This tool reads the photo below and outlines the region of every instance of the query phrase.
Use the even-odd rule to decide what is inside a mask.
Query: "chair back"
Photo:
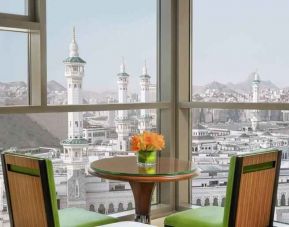
[[[224,226],[229,227],[272,227],[273,223],[275,206],[281,158],[282,151],[277,150],[252,153],[247,155],[235,156],[231,158],[227,189],[224,217]]]
[[[56,195],[53,174],[52,164],[50,160],[43,159],[22,155],[12,153],[4,152],[1,157],[6,194],[11,226],[18,227],[18,226],[27,227],[59,227],[59,221],[57,207]]]

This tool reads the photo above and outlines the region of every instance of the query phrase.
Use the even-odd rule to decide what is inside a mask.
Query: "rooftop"
[[[73,139],[68,139],[61,141],[61,143],[62,145],[67,144],[77,145],[80,144],[78,145],[85,144],[89,144],[87,140],[83,138],[75,138]]]

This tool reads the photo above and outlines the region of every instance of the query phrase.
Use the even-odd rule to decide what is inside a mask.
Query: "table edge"
[[[136,175],[116,174],[114,174],[110,172],[106,172],[100,171],[98,172],[91,168],[88,171],[91,175],[106,179],[124,181],[144,182],[171,182],[175,181],[184,180],[197,177],[200,173],[198,169],[194,170],[193,171],[189,173],[166,175],[144,175],[140,176]]]

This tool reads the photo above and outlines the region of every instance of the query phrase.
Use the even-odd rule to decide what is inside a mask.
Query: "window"
[[[193,0],[194,19],[193,26],[193,39],[195,44],[193,55],[194,62],[193,73],[193,100],[204,102],[273,102],[275,103],[284,102],[288,103],[288,83],[286,75],[289,73],[287,58],[288,49],[287,41],[289,37],[289,33],[283,29],[289,18],[287,12],[289,5],[287,1],[280,1],[276,2],[272,0],[268,1],[260,6],[260,1],[256,0],[251,1],[247,0],[243,1],[233,2],[226,0],[210,1]],[[253,87],[255,91],[252,93]]]
[[[27,105],[29,104],[28,97],[29,86],[28,83],[28,66],[27,68],[28,60],[28,37],[27,33],[0,31],[0,60],[1,64],[0,89],[0,106],[6,106]]]
[[[195,136],[193,133],[192,140],[192,160],[197,163],[202,172],[200,180],[196,179],[192,180],[192,202],[195,206],[200,203],[198,199],[204,202],[205,205],[211,203],[216,204],[214,197],[221,198],[225,197],[226,189],[226,183],[228,175],[229,161],[230,156],[239,153],[254,151],[261,149],[272,148],[277,148],[283,151],[282,160],[277,197],[276,220],[280,222],[287,222],[286,215],[288,215],[288,199],[285,192],[288,191],[289,183],[289,177],[286,173],[289,161],[288,157],[289,153],[288,144],[289,146],[289,124],[286,119],[287,115],[287,111],[279,110],[254,110],[240,109],[236,110],[226,109],[214,109],[204,108],[200,109],[192,109],[193,132],[204,132]],[[203,179],[208,179],[205,187]],[[258,116],[256,122],[254,116]],[[205,148],[211,147],[210,151]]]
[[[74,88],[79,87],[78,93],[81,97],[79,101],[68,102],[70,104],[122,103],[155,102],[157,89],[156,83],[157,61],[157,0],[149,0],[136,1],[132,0],[102,0],[88,1],[84,4],[76,0],[66,0],[59,2],[47,0],[47,41],[48,65],[47,69],[48,77],[47,86],[48,104],[59,105],[68,103],[66,93],[70,93],[70,81],[77,80],[83,82],[83,86],[74,84]]]
[[[208,181],[192,180],[192,204],[205,206],[211,204],[215,206],[224,206],[230,156],[240,153],[248,152],[264,148],[277,148],[283,151],[275,214],[276,221],[285,223],[289,223],[289,210],[288,197],[285,192],[289,190],[289,176],[287,170],[289,163],[288,154],[289,129],[289,118],[287,108],[288,98],[286,77],[288,70],[286,43],[289,37],[289,33],[282,29],[282,25],[287,21],[289,5],[287,1],[266,1],[260,8],[260,0],[233,2],[226,0],[213,1],[193,0],[192,5],[193,9],[192,56],[192,94],[190,106],[191,110],[192,133],[191,152],[192,159],[202,170],[201,176]]]
[[[141,1],[137,2],[130,0],[120,2],[115,0],[90,2],[86,5],[81,5],[76,1],[69,1],[58,3],[43,0],[37,1],[27,1],[27,12],[23,13],[9,11],[1,5],[0,22],[1,34],[9,34],[5,30],[13,31],[13,40],[21,36],[21,42],[9,50],[3,49],[9,47],[8,38],[2,41],[1,53],[7,53],[14,56],[13,61],[20,59],[15,68],[7,64],[7,70],[19,70],[21,73],[15,73],[26,85],[26,102],[20,107],[0,108],[0,124],[3,131],[0,145],[1,149],[31,154],[52,159],[62,160],[63,164],[54,164],[56,188],[60,199],[61,207],[75,206],[75,200],[85,204],[86,208],[97,211],[104,214],[133,209],[134,201],[128,184],[121,188],[117,187],[116,193],[120,193],[122,198],[116,203],[112,201],[87,201],[83,186],[89,177],[85,171],[68,167],[69,163],[84,161],[92,161],[96,154],[89,148],[96,147],[101,158],[117,155],[120,150],[122,155],[129,152],[129,136],[142,130],[159,130],[157,123],[160,113],[170,107],[167,98],[159,98],[164,103],[156,103],[157,86],[157,0]],[[69,46],[73,37],[73,26],[80,56],[87,62],[63,62],[69,55]],[[0,215],[0,225],[8,223],[7,206],[4,199],[2,204],[4,213]],[[124,140],[118,143],[118,130],[127,130],[128,134]],[[87,141],[87,146],[69,146],[69,142],[78,140]],[[14,77],[11,73],[0,78],[5,82],[14,82]],[[105,187],[111,182],[93,177],[100,184]],[[117,118],[119,122],[127,122],[127,126],[117,126]],[[57,107],[64,104],[77,105],[84,105],[73,107],[69,106]],[[155,193],[153,202],[158,201]],[[43,36],[47,27],[47,37]],[[88,132],[93,136],[87,139]],[[66,9],[70,5],[70,14]],[[47,13],[47,26],[44,22],[46,18]],[[64,12],[66,20],[62,20]],[[2,139],[9,135],[9,139]],[[124,106],[120,103],[129,103]],[[98,192],[103,194],[103,189]],[[0,188],[3,192],[3,184]],[[80,80],[79,75],[84,77]],[[19,14],[12,15],[6,13]],[[10,20],[1,20],[6,18]]]
[[[27,13],[26,7],[27,8],[26,4],[26,0],[19,0],[9,1],[1,0],[0,3],[0,13],[5,13],[21,15],[26,15]]]
[[[138,132],[142,121],[140,117],[140,111],[134,110],[128,110],[129,118],[125,121],[119,121],[116,116],[107,111],[97,112],[86,112],[62,113],[22,114],[4,114],[0,115],[0,134],[1,148],[5,151],[12,151],[24,154],[29,154],[51,159],[53,163],[56,191],[60,200],[60,208],[75,206],[75,200],[84,205],[87,210],[91,210],[91,204],[104,204],[98,208],[100,212],[112,213],[122,211],[131,204],[135,204],[129,183],[105,180],[89,175],[87,171],[90,163],[95,160],[106,158],[118,155],[135,155],[130,150],[129,139],[132,134]],[[69,123],[74,121],[73,118],[83,118],[84,124],[83,129],[77,125],[73,125],[71,128]],[[146,118],[150,120],[150,127],[145,130],[157,130],[157,123],[156,118]],[[81,134],[88,131],[94,136],[89,140],[85,135],[82,139]],[[0,174],[0,190],[4,191],[3,178]],[[117,128],[117,124],[125,124],[125,132]],[[120,203],[108,203],[106,198],[112,198]],[[0,210],[7,209],[6,201],[1,205]],[[147,110],[154,116],[156,116],[156,110]],[[7,212],[2,212],[2,218],[7,217]],[[156,194],[154,195],[153,204],[157,202]],[[83,165],[83,169],[79,169],[79,162]],[[118,137],[119,132],[124,136]],[[126,146],[120,146],[121,143]]]

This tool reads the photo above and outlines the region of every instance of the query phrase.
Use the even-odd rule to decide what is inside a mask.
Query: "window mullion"
[[[176,97],[175,112],[176,110],[176,157],[183,160],[191,160],[191,132],[190,109],[178,109],[178,103],[185,102],[190,100],[190,67],[191,63],[190,54],[190,36],[191,32],[190,17],[190,0],[184,0],[180,1],[177,1],[177,52],[177,56]],[[178,182],[176,185],[176,209],[177,209],[190,201],[191,189],[190,191],[191,180],[185,180],[187,181]]]
[[[29,0],[29,12],[35,19],[39,24],[39,30],[31,30],[29,34],[29,85],[30,105],[35,106],[47,106],[47,69],[46,64],[47,66],[46,55],[46,0],[39,1],[35,1]],[[30,11],[35,8],[34,13]],[[33,4],[33,6],[30,5]]]
[[[180,102],[179,104],[179,108],[183,109],[202,108],[221,109],[239,109],[256,110],[254,109],[261,110],[289,110],[289,103],[240,103],[233,103],[213,102]]]
[[[175,89],[176,53],[175,55],[176,47],[176,12],[175,8],[176,2],[175,0],[159,0],[158,23],[159,28],[158,31],[158,58],[159,86],[160,92],[159,97],[160,101],[169,101],[170,105],[169,109],[160,110],[159,119],[160,130],[166,139],[166,149],[160,153],[162,157],[175,157],[175,103]],[[159,202],[170,206],[173,211],[175,208],[175,183],[162,183],[160,186]]]

